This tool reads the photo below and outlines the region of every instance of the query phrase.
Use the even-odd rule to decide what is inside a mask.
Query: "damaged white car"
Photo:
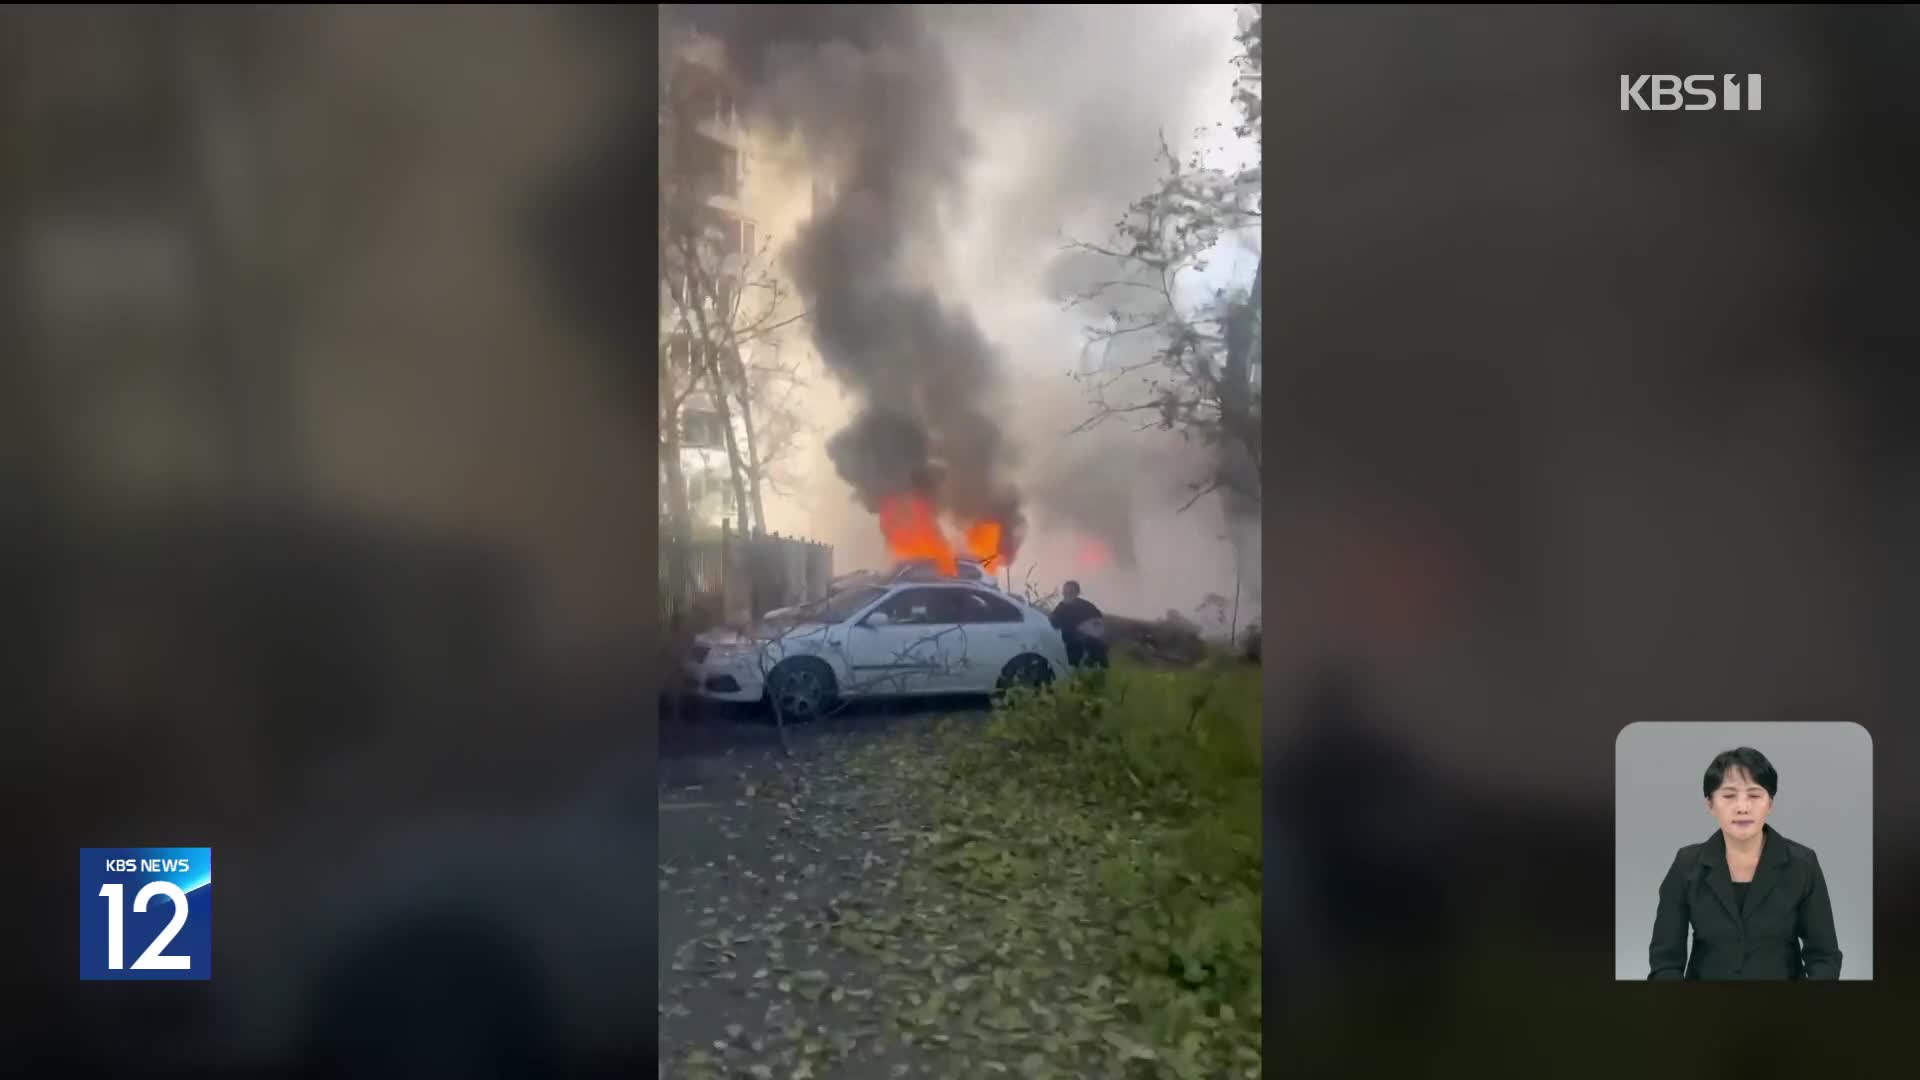
[[[686,674],[696,694],[715,701],[768,702],[788,719],[804,721],[822,714],[841,701],[938,695],[987,694],[1014,685],[1044,685],[1068,673],[1063,639],[1044,613],[981,583],[951,579],[909,580],[894,574],[888,583],[851,586],[815,603],[772,613],[750,633],[714,631],[699,636],[687,659]]]

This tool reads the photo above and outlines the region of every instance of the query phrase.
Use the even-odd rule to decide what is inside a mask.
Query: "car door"
[[[1016,656],[1027,650],[1025,621],[1019,610],[1007,600],[984,589],[961,587],[950,589],[957,632],[945,645],[941,672],[937,679],[939,692],[952,693],[992,693],[1008,663]]]
[[[849,629],[848,654],[853,683],[851,696],[907,696],[939,692],[947,680],[942,669],[950,662],[946,651],[959,628],[954,621],[949,590],[932,586],[901,589]]]

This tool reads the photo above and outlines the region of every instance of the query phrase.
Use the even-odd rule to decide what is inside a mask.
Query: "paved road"
[[[663,719],[658,761],[662,797],[704,782],[709,776],[731,776],[740,763],[780,754],[781,735],[768,714],[757,706],[690,706],[682,719]],[[908,733],[942,716],[986,715],[989,703],[983,698],[962,696],[911,702],[850,705],[825,720],[786,727],[786,740],[796,756],[811,754],[845,736],[862,737]]]
[[[856,751],[883,746],[908,750],[915,735],[943,716],[984,717],[983,702],[966,700],[896,708],[862,708],[819,722],[787,729],[792,756],[781,753],[779,735],[767,719],[728,711],[667,732],[660,759],[659,887],[661,1076],[795,1080],[946,1075],[879,1016],[893,986],[874,959],[835,945],[830,931],[847,911],[884,912],[896,886],[915,811],[910,795],[888,785],[884,771],[854,760]]]

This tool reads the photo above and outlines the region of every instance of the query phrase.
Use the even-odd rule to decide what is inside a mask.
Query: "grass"
[[[902,892],[923,899],[887,921],[879,938],[855,919],[841,934],[856,949],[884,938],[933,942],[931,993],[903,1001],[896,1020],[906,1032],[940,1030],[944,1046],[981,1074],[1210,1077],[1259,1075],[1261,927],[1260,672],[1256,666],[1219,658],[1192,670],[1158,671],[1121,661],[1112,671],[1089,673],[1050,691],[1011,693],[986,724],[948,725],[915,754],[882,747],[888,775],[925,810]]]

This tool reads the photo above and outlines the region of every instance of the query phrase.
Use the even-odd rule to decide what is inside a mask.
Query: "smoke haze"
[[[1269,844],[1334,835],[1391,789],[1444,836],[1426,872],[1454,901],[1402,909],[1427,921],[1427,943],[1463,960],[1425,964],[1335,943],[1322,970],[1346,982],[1360,1015],[1380,1016],[1413,968],[1435,973],[1414,992],[1423,1003],[1465,1000],[1486,1023],[1448,1016],[1405,1046],[1408,1063],[1459,1053],[1589,1054],[1597,1070],[1630,1071],[1657,1057],[1675,1071],[1711,1068],[1733,1045],[1699,1033],[1779,1019],[1863,1060],[1900,1007],[1856,998],[1809,1012],[1806,1000],[1687,1000],[1575,980],[1545,1001],[1532,988],[1563,973],[1605,970],[1615,918],[1651,923],[1657,896],[1625,914],[1581,889],[1543,905],[1538,884],[1591,877],[1616,856],[1612,806],[1616,737],[1629,722],[1750,721],[1757,747],[1777,719],[1857,720],[1871,730],[1880,762],[1910,758],[1914,502],[1912,265],[1916,154],[1912,49],[1919,24],[1908,10],[1630,8],[1423,12],[1374,21],[1320,8],[1278,10],[1268,122],[1297,162],[1277,184],[1288,258],[1267,292],[1281,365],[1268,419],[1285,470],[1267,488],[1269,527],[1287,545],[1272,592],[1287,613],[1265,635],[1272,761],[1294,757],[1296,737],[1365,730],[1371,756],[1306,753],[1291,764],[1339,792],[1323,809],[1269,816]],[[1764,112],[1660,114],[1618,110],[1621,73],[1763,72]],[[1905,927],[1919,865],[1910,800],[1882,800],[1873,830],[1876,927]],[[1271,874],[1275,969],[1364,929],[1351,909],[1294,903],[1292,871]],[[1339,660],[1363,671],[1369,723],[1319,710],[1303,691]],[[1368,852],[1398,896],[1426,842],[1394,835]],[[1278,993],[1321,1006],[1337,986],[1303,970]],[[1875,968],[1914,951],[1901,932],[1874,936]],[[1703,819],[1697,788],[1670,793],[1675,820]],[[1403,789],[1382,758],[1422,779]],[[1624,854],[1663,867],[1672,850]],[[1269,785],[1277,809],[1295,776]]]
[[[1111,9],[1068,5],[1012,9],[942,8],[941,35],[962,74],[964,114],[981,148],[971,163],[971,213],[955,228],[956,278],[1007,352],[1007,367],[1020,391],[1009,407],[1010,427],[1027,448],[1020,474],[1032,508],[1031,541],[1014,573],[1050,587],[1074,576],[1109,610],[1152,616],[1173,608],[1189,614],[1208,593],[1232,597],[1236,557],[1220,500],[1210,496],[1181,511],[1210,465],[1205,449],[1168,431],[1140,431],[1120,420],[1068,435],[1091,414],[1086,388],[1069,375],[1082,364],[1086,328],[1101,318],[1096,308],[1063,309],[1064,285],[1091,280],[1097,269],[1062,247],[1069,240],[1105,241],[1127,204],[1155,187],[1160,172],[1154,157],[1162,131],[1178,153],[1217,143],[1194,132],[1230,123],[1236,12],[1231,6],[1135,6],[1118,18]],[[1241,624],[1258,611],[1258,571],[1257,520],[1246,526]],[[1136,334],[1087,359],[1117,366],[1150,359],[1156,342]]]

